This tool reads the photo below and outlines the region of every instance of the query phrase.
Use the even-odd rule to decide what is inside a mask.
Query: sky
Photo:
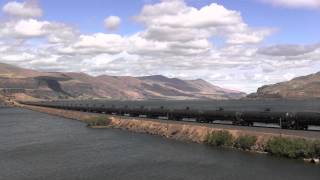
[[[288,80],[298,76],[306,75],[320,71],[320,0],[116,0],[67,0],[36,0],[16,1],[0,0],[0,62],[11,64],[42,71],[82,72],[94,75],[106,74],[110,75],[129,76],[163,75],[185,79],[203,79],[215,85],[230,89],[243,91],[248,93],[256,91],[260,86]]]

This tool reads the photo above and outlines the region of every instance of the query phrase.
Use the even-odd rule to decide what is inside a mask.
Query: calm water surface
[[[42,179],[49,180],[64,179],[68,180],[79,179],[90,179],[97,180],[114,179],[143,180],[157,179],[161,180],[168,179],[178,180],[187,179],[242,180],[258,179],[263,180],[320,180],[320,166],[308,164],[293,160],[280,159],[264,155],[253,154],[227,150],[221,150],[203,145],[173,141],[154,136],[132,133],[118,130],[106,129],[97,130],[86,128],[84,123],[19,109],[6,109],[0,108],[0,180],[33,180]]]

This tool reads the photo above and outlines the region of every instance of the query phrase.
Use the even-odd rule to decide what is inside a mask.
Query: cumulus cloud
[[[263,30],[255,30],[257,31],[251,30],[247,30],[247,32],[234,33],[230,34],[228,38],[227,43],[232,44],[255,44],[261,42],[265,39],[265,37],[271,34],[273,30],[271,29],[267,29]]]
[[[52,43],[56,43],[73,39],[77,36],[78,32],[72,27],[62,23],[53,22],[36,20],[37,19],[14,19],[16,20],[12,20],[2,23],[0,23],[0,38],[4,38],[7,39],[9,38],[25,40],[33,38],[39,38],[41,37],[46,38]]]
[[[291,45],[287,44],[289,45],[276,45],[262,48],[257,51],[261,54],[272,56],[297,56],[309,53],[315,51],[316,49],[320,49],[320,44],[306,45]]]
[[[2,34],[9,36],[14,36],[19,38],[20,37],[24,38],[31,37],[37,37],[42,36],[47,33],[46,32],[44,27],[49,24],[48,22],[44,21],[40,21],[33,19],[26,19],[28,20],[22,19],[23,20],[9,22],[5,24],[3,29],[1,30]]]
[[[214,3],[198,8],[193,7],[187,4],[182,0],[163,0],[156,3],[145,5],[133,20],[143,25],[144,29],[125,36],[115,33],[104,33],[98,32],[90,34],[82,34],[79,29],[64,23],[38,19],[43,12],[34,1],[22,2],[9,2],[3,8],[3,12],[15,18],[6,18],[0,22],[0,62],[11,63],[30,68],[48,71],[79,71],[97,75],[103,74],[139,76],[161,74],[171,77],[190,79],[202,78],[214,84],[233,89],[254,92],[258,86],[286,80],[290,77],[318,71],[320,52],[319,44],[305,45],[277,45],[264,47],[262,43],[265,38],[273,33],[273,28],[253,27],[246,23],[240,12],[226,8],[221,5]],[[105,19],[105,25],[109,31],[119,28],[121,18],[111,17]],[[215,37],[222,40],[221,44],[217,46],[214,41]],[[286,74],[282,70],[286,68]]]
[[[121,23],[121,18],[117,16],[111,16],[107,17],[104,21],[105,27],[109,30],[114,30],[118,29]]]
[[[202,39],[209,38],[213,36],[223,36],[227,38],[229,43],[243,44],[250,43],[260,43],[266,36],[271,34],[271,29],[258,29],[250,28],[243,20],[240,12],[227,9],[223,6],[215,3],[205,6],[199,9],[188,6],[184,1],[178,0],[174,1],[163,1],[157,4],[146,5],[138,16],[134,17],[137,21],[143,23],[147,28],[145,35],[147,38],[160,41],[177,41],[181,40],[185,41],[202,38]]]
[[[290,8],[320,8],[320,0],[260,0],[260,1],[271,4],[275,6],[287,7]]]
[[[20,17],[30,18],[41,17],[43,13],[41,8],[38,7],[37,1],[31,0],[24,2],[19,2],[15,1],[9,2],[8,3],[4,5],[3,9],[2,9],[4,13],[8,14],[8,15]]]
[[[80,33],[77,29],[71,26],[67,25],[63,23],[53,22],[49,22],[44,28],[47,33],[47,38],[50,44],[51,43],[69,43],[73,42],[79,37]]]
[[[88,35],[80,35],[78,39],[72,43],[68,44],[68,46],[63,47],[59,49],[59,52],[63,54],[72,54],[70,55],[79,54],[85,54],[98,55],[102,53],[112,54],[116,54],[120,53],[125,50],[127,46],[126,42],[127,43],[126,39],[116,34],[112,34],[96,33],[98,34]]]
[[[188,6],[182,1],[165,1],[158,4],[152,5],[148,5],[144,7],[140,15],[136,17],[137,20],[143,22],[147,25],[153,25],[155,24],[161,26],[193,28],[201,28],[216,27],[220,25],[232,25],[240,23],[242,19],[239,12],[235,11],[229,10],[220,5],[214,3],[210,5],[197,9],[193,7]]]

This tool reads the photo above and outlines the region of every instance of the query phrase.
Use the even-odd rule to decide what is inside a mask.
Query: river
[[[320,166],[304,163],[300,161],[279,158],[263,155],[215,148],[204,145],[174,141],[155,136],[134,133],[113,129],[90,129],[80,122],[52,116],[27,110],[12,108],[0,108],[0,180],[49,180],[64,179],[68,180],[83,179],[103,180],[107,179],[142,180],[147,179],[163,180],[167,179],[178,180],[192,179],[203,180],[213,179],[218,180],[237,180],[241,179],[248,180],[254,179],[265,180],[318,180],[320,176]]]

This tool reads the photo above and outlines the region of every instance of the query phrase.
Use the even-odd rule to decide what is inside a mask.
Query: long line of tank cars
[[[202,123],[212,123],[215,121],[231,121],[233,125],[252,126],[256,123],[277,124],[284,129],[308,130],[308,126],[320,126],[320,113],[316,112],[277,112],[267,109],[264,111],[240,111],[224,110],[222,107],[214,110],[206,110],[192,109],[188,107],[183,108],[167,108],[162,106],[157,108],[147,107],[142,106],[138,107],[121,106],[112,104],[113,103],[100,105],[92,104],[86,104],[67,102],[56,102],[52,101],[50,102],[24,102],[24,104],[31,105],[54,108],[79,111],[91,112],[125,116],[138,117],[157,118],[164,117],[169,120],[182,121],[186,119],[193,119],[197,122]]]

